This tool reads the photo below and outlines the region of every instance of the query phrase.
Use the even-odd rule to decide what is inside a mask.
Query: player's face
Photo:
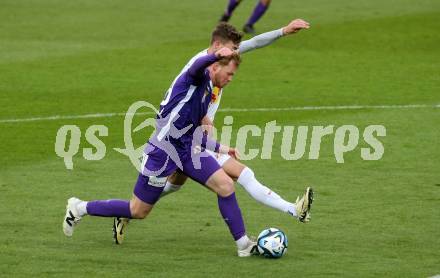
[[[229,82],[231,82],[234,75],[237,69],[237,66],[234,61],[232,61],[227,65],[223,66],[219,65],[215,65],[217,66],[213,68],[213,75],[212,77],[213,85],[217,87],[222,88],[226,86]]]

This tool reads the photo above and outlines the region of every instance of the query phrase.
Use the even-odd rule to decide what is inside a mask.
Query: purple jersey
[[[198,145],[216,152],[220,145],[215,141],[206,135],[201,133],[200,125],[202,118],[206,115],[211,98],[213,85],[210,79],[207,67],[217,61],[218,59],[213,53],[199,58],[185,71],[180,74],[174,81],[161,104],[159,114],[156,119],[156,130],[154,134],[150,139],[145,151],[146,156],[143,162],[146,170],[150,172],[149,176],[161,176],[168,175],[175,170],[176,166],[181,169],[186,162],[192,158],[193,148]]]
[[[167,138],[178,152],[186,152],[190,149],[195,129],[200,125],[202,118],[206,115],[211,98],[213,85],[210,79],[207,67],[218,60],[214,54],[203,56],[196,60],[192,66],[177,77],[168,91],[165,98],[161,103],[160,110],[160,115],[157,116],[156,129],[156,134],[154,135],[159,142]],[[173,126],[178,130],[184,130],[188,130],[178,138],[173,134]],[[155,142],[150,140],[153,144]]]

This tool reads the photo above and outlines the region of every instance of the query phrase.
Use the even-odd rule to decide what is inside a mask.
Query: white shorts
[[[212,151],[208,150],[206,150],[207,153],[216,159],[216,160],[220,166],[223,166],[224,163],[231,158],[231,156],[227,154],[222,154],[216,153]]]

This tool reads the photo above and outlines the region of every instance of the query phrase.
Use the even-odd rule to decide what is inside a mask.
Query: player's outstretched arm
[[[310,24],[302,19],[294,19],[287,25],[279,29],[267,32],[254,37],[248,40],[242,42],[239,46],[239,50],[240,54],[241,54],[260,48],[270,45],[280,37],[296,33],[301,30],[310,28]]]
[[[292,20],[289,24],[282,28],[283,35],[287,35],[296,33],[301,30],[304,29],[308,29],[310,28],[310,24],[307,22],[301,19],[294,19],[296,20]]]

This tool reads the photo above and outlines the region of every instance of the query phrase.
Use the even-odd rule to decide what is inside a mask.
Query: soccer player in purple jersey
[[[162,192],[168,176],[178,169],[187,176],[211,189],[217,194],[219,209],[236,243],[239,257],[250,256],[255,249],[256,243],[247,237],[243,220],[235,195],[233,182],[213,157],[206,153],[205,149],[220,153],[228,154],[234,157],[238,156],[236,149],[222,145],[207,136],[200,127],[202,119],[206,114],[211,98],[213,86],[222,88],[230,82],[240,63],[239,55],[231,49],[224,47],[214,53],[201,56],[184,72],[174,81],[160,107],[160,111],[156,119],[156,131],[149,140],[144,152],[143,167],[134,188],[134,194],[132,200],[109,200],[83,201],[77,198],[73,197],[68,200],[65,217],[63,221],[63,230],[66,236],[72,236],[75,227],[85,215],[142,219],[150,213]]]
[[[259,0],[247,22],[243,27],[243,31],[246,33],[250,34],[254,34],[255,33],[254,24],[264,15],[268,8],[271,1],[272,0]],[[220,20],[221,21],[226,22],[231,18],[232,14],[236,7],[240,4],[242,0],[229,0],[229,2],[225,11]]]
[[[277,193],[261,183],[257,180],[253,171],[233,157],[223,154],[217,154],[207,151],[216,159],[219,164],[230,177],[237,182],[256,200],[263,204],[288,214],[302,222],[306,222],[310,221],[310,210],[313,199],[313,191],[309,186],[306,191],[302,198],[298,197],[295,203],[289,202],[280,197]],[[292,21],[282,28],[259,35],[249,40],[241,42],[241,37],[239,33],[232,25],[225,23],[220,23],[213,32],[211,38],[211,44],[209,48],[201,51],[190,60],[181,72],[181,74],[187,70],[199,57],[212,53],[223,47],[227,47],[233,49],[237,49],[240,54],[248,52],[269,45],[279,38],[287,35],[296,33],[300,30],[309,28],[309,24],[300,18]],[[211,127],[222,96],[223,89],[214,87],[211,101],[209,105],[207,114],[203,120],[203,124]],[[187,178],[181,171],[177,171],[168,178],[161,197],[179,190],[185,182]],[[113,225],[114,238],[116,243],[119,244],[123,243],[126,228],[128,223],[128,219],[120,218],[115,218]]]

